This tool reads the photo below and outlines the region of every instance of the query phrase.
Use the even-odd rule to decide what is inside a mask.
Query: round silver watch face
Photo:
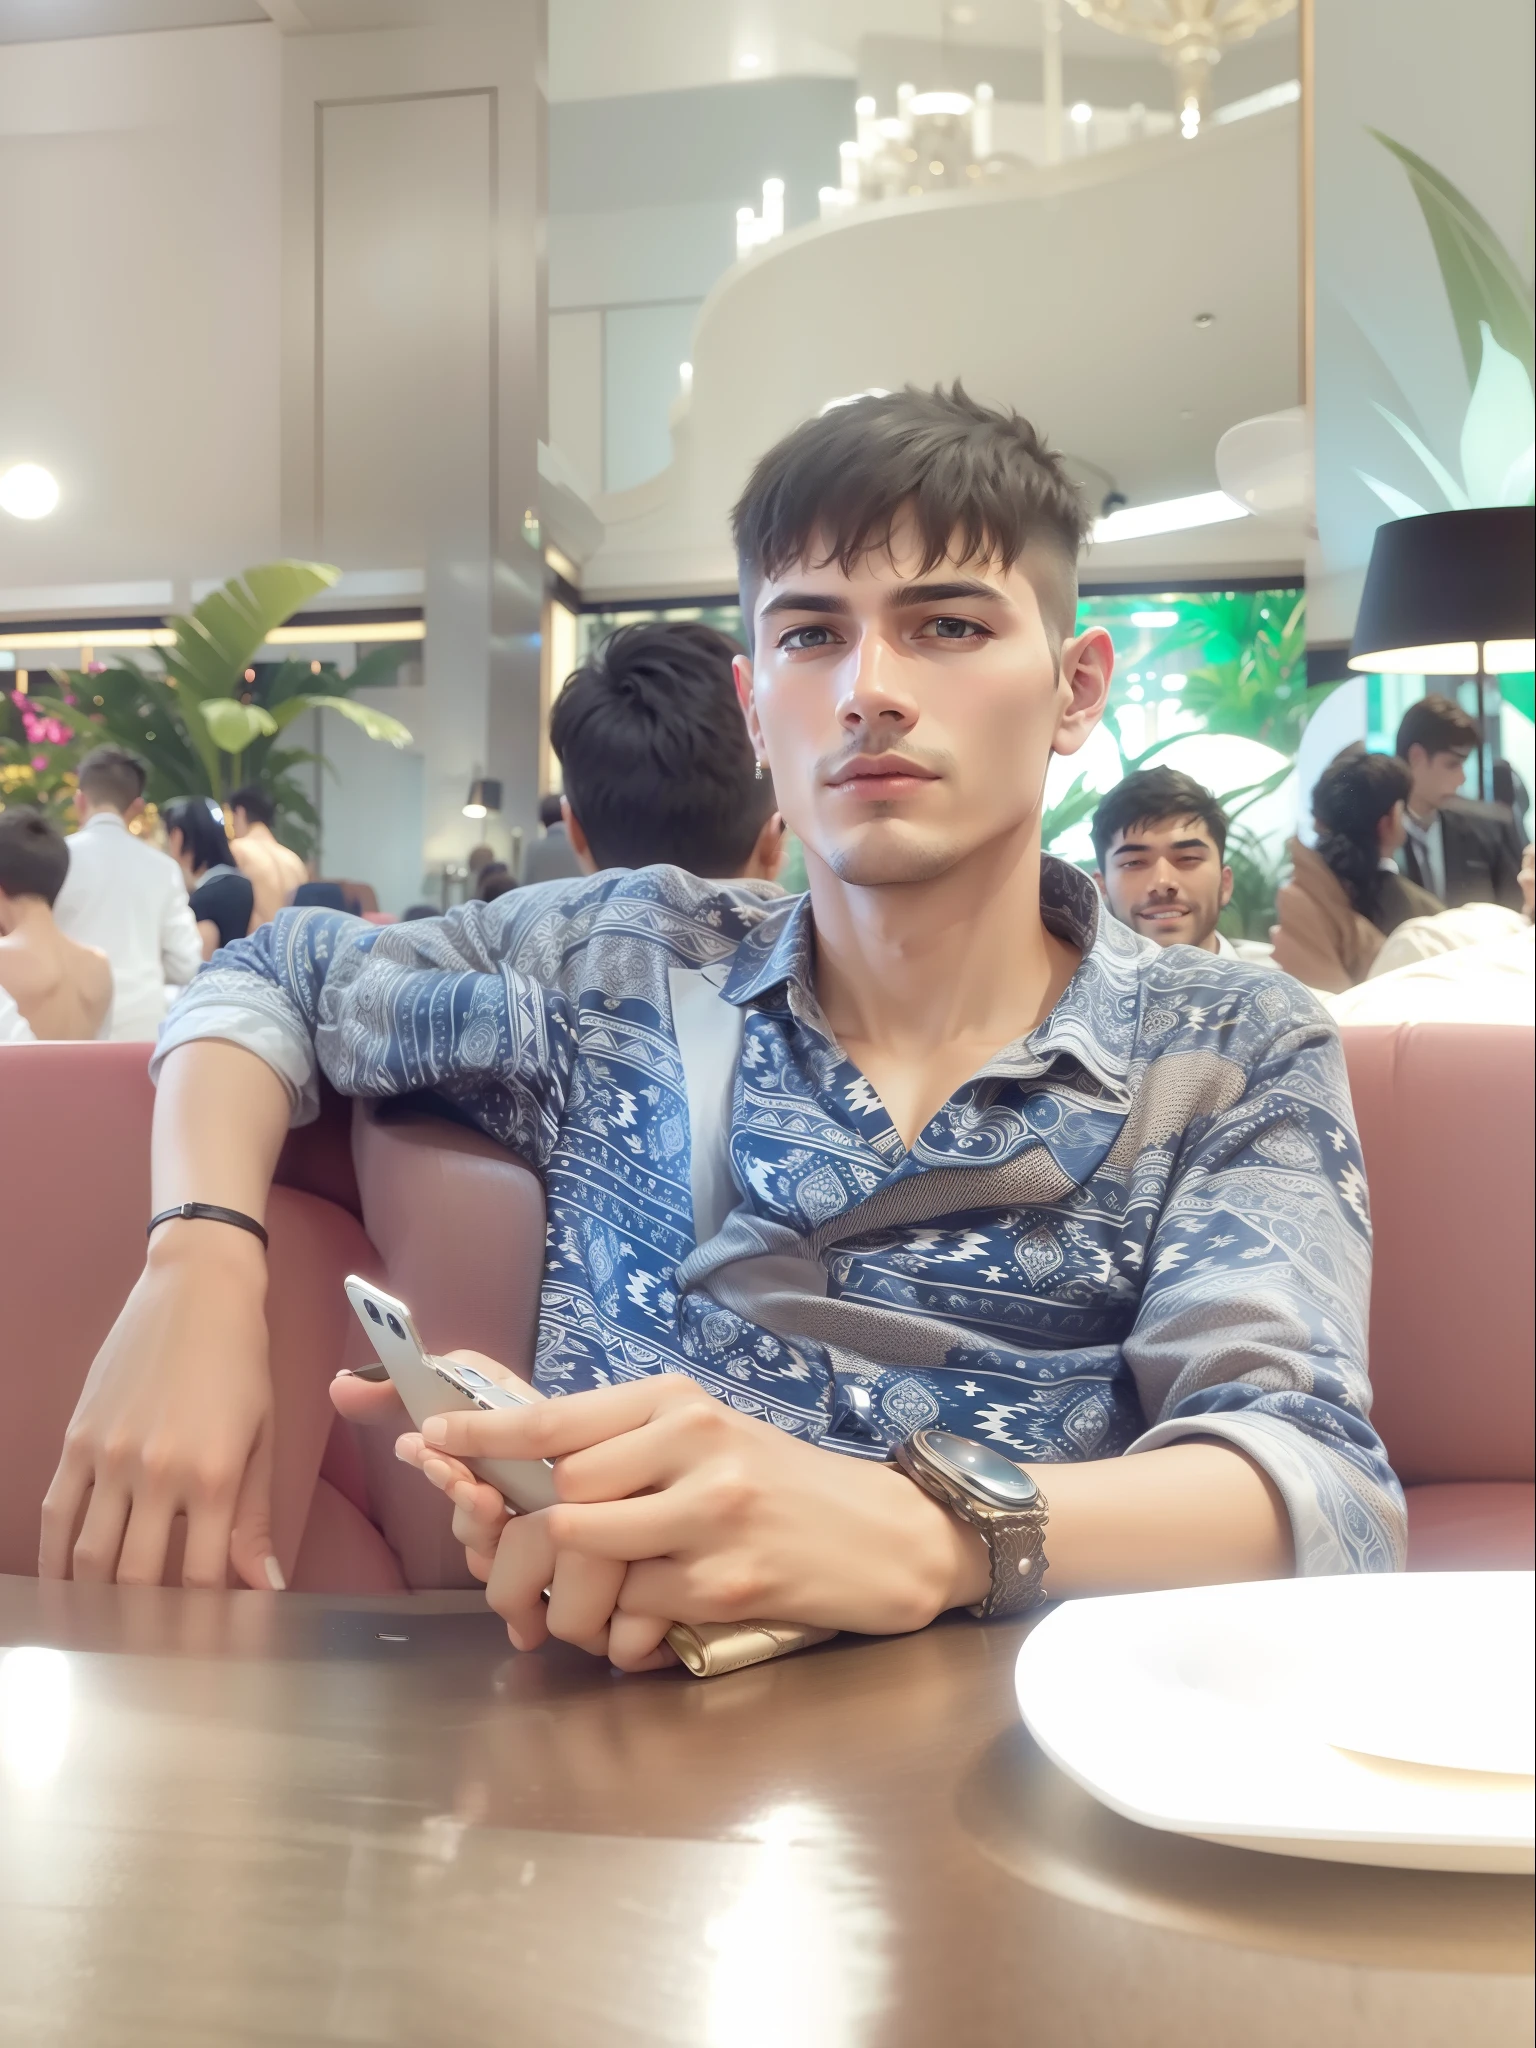
[[[1040,1492],[1031,1476],[997,1450],[941,1429],[929,1428],[917,1432],[917,1443],[930,1460],[967,1491],[1004,1510],[1021,1511],[1035,1506]]]

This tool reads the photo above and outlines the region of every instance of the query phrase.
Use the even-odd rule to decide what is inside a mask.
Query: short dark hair
[[[1312,804],[1318,851],[1360,914],[1375,921],[1383,881],[1378,826],[1411,792],[1411,777],[1402,760],[1392,755],[1368,752],[1359,741],[1342,750],[1321,773],[1313,789]]]
[[[1395,745],[1395,754],[1406,762],[1410,746],[1417,744],[1430,756],[1444,752],[1462,753],[1476,750],[1480,737],[1476,721],[1458,705],[1444,696],[1430,694],[1409,707],[1399,725]]]
[[[174,799],[161,810],[162,822],[168,831],[174,829],[180,832],[185,850],[197,871],[234,863],[227,836],[221,808],[211,799],[199,795]]]
[[[734,688],[732,661],[741,649],[725,635],[695,620],[626,626],[613,633],[571,677],[555,701],[550,730],[551,745],[561,763],[568,800],[599,868],[669,864],[711,879],[741,872],[775,804],[771,782],[756,777],[754,753]]]
[[[518,886],[508,864],[499,860],[494,860],[481,867],[475,891],[475,899],[486,902],[493,901]]]
[[[1148,824],[1171,818],[1197,818],[1211,834],[1220,857],[1224,859],[1229,823],[1224,809],[1211,791],[1192,777],[1163,765],[1131,773],[1103,797],[1094,815],[1091,830],[1098,866],[1103,872],[1116,836],[1139,824]]]
[[[429,903],[417,903],[409,906],[402,912],[400,921],[404,922],[438,918],[444,914],[440,906]]]
[[[65,837],[40,810],[26,807],[0,809],[0,891],[11,897],[37,897],[52,907],[69,871],[69,854]]]
[[[562,798],[558,794],[548,793],[540,797],[538,808],[538,817],[540,825],[546,830],[563,821]]]
[[[979,404],[956,382],[952,388],[874,393],[834,405],[785,436],[758,462],[732,515],[744,620],[750,641],[754,599],[762,582],[815,555],[818,567],[834,562],[846,573],[871,552],[889,550],[896,527],[909,520],[921,552],[920,575],[947,558],[1012,566],[1029,546],[1042,543],[1061,563],[1059,587],[1039,592],[1046,623],[1064,637],[1073,629],[1076,603],[1076,560],[1091,523],[1082,497],[1033,425],[1016,412]]]
[[[242,810],[250,822],[262,825],[270,829],[276,818],[276,806],[269,793],[257,785],[246,785],[234,791],[228,799],[231,811]]]
[[[106,804],[123,814],[143,796],[148,780],[148,770],[140,758],[123,747],[109,744],[94,748],[83,757],[78,768],[78,786],[92,804]]]

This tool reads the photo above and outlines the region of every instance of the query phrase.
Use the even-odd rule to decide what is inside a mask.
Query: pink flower
[[[45,756],[38,756],[33,759],[31,765],[34,772],[41,772],[46,771],[50,764]]]

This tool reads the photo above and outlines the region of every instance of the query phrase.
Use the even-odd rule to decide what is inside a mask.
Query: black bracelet
[[[173,1219],[207,1220],[231,1225],[245,1230],[259,1238],[264,1248],[268,1245],[268,1233],[260,1222],[236,1210],[218,1205],[189,1201],[158,1213],[151,1218],[147,1227],[146,1236],[150,1236],[159,1225]]]

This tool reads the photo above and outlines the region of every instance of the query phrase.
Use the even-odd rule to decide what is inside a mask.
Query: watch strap
[[[267,1230],[258,1220],[234,1209],[220,1205],[192,1201],[188,1201],[154,1214],[147,1225],[146,1236],[150,1235],[162,1224],[173,1219],[213,1221],[239,1228],[257,1237],[265,1249],[269,1242]]]
[[[918,1458],[909,1442],[894,1446],[894,1462],[920,1488],[978,1531],[988,1547],[991,1581],[986,1599],[966,1611],[981,1619],[1016,1617],[1029,1612],[1046,1598],[1043,1582],[1047,1567],[1044,1545],[1049,1504],[1038,1488],[1033,1506],[1013,1511],[982,1506],[953,1481],[942,1476]]]

